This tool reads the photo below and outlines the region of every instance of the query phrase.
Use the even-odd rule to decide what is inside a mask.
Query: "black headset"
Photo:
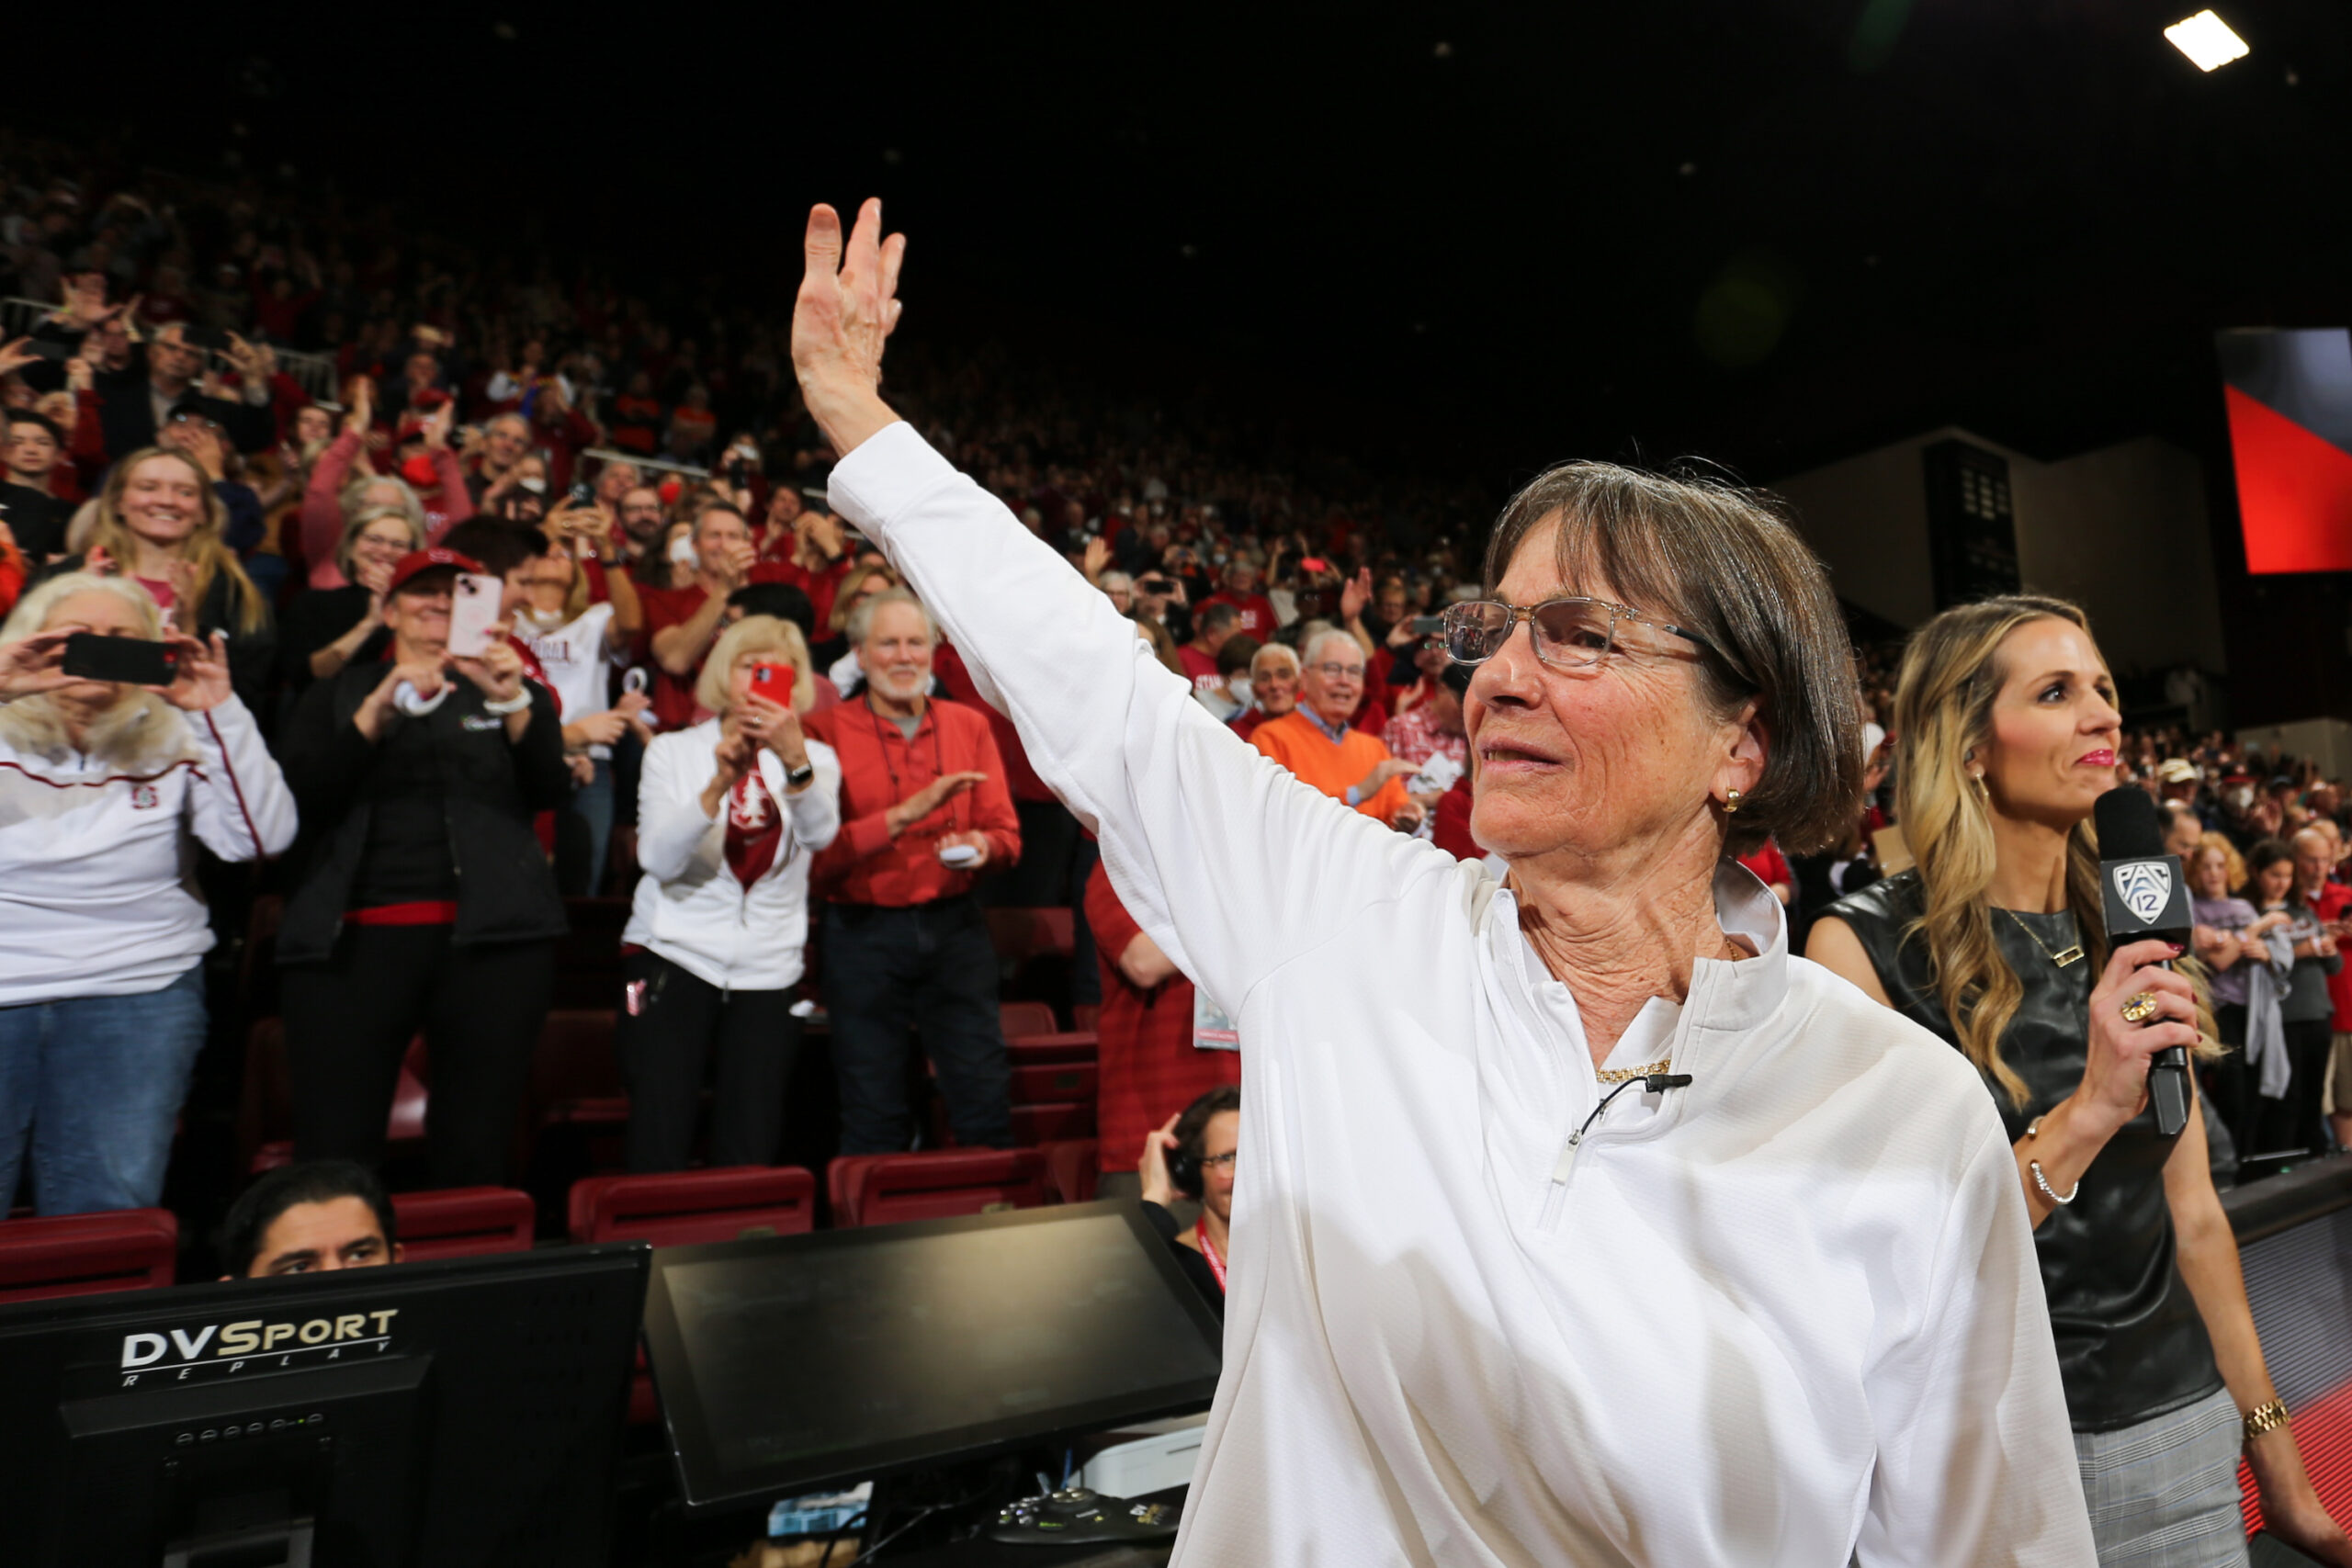
[[[1166,1153],[1165,1163],[1171,1182],[1181,1192],[1196,1201],[1204,1196],[1204,1182],[1199,1156],[1192,1148],[1181,1145]]]

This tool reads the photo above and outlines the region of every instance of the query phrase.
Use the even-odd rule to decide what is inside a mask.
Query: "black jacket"
[[[1170,1210],[1147,1199],[1141,1202],[1146,1216],[1176,1259],[1182,1271],[1221,1324],[1225,1316],[1225,1292],[1207,1258],[1195,1248],[1188,1247],[1176,1239],[1182,1229]]]
[[[232,684],[237,695],[260,722],[271,712],[268,696],[277,660],[278,636],[276,625],[266,606],[261,624],[249,631],[239,629],[234,585],[229,573],[216,572],[198,610],[198,634],[208,642],[214,631],[225,632]],[[33,575],[32,583],[84,569],[85,558],[78,554],[63,557]]]
[[[2076,1431],[2107,1431],[2137,1424],[2200,1400],[2222,1385],[2207,1330],[2177,1266],[2176,1239],[2164,1183],[2164,1168],[2177,1138],[2157,1133],[2153,1110],[2143,1110],[2108,1144],[2081,1179],[2077,1202],[2058,1208],[2035,1230],[2034,1238],[2072,1425]],[[2087,956],[2060,967],[2050,955],[2082,939],[2067,915],[1997,914],[1992,924],[1996,945],[2024,987],[2019,1008],[2000,1038],[2000,1054],[2030,1091],[2021,1108],[1986,1079],[2011,1142],[2080,1085],[2086,1059],[2088,996],[2098,967]],[[1937,993],[1924,934],[1905,937],[1925,911],[1924,887],[1916,869],[1882,880],[1828,908],[1859,939],[1888,996],[1904,1014],[1955,1045],[1956,1032]]]
[[[526,680],[533,716],[520,742],[508,741],[503,718],[485,713],[483,694],[461,676],[439,708],[419,718],[394,713],[381,741],[369,741],[351,721],[361,704],[388,673],[381,662],[350,666],[306,691],[277,748],[302,818],[295,852],[296,876],[277,942],[279,963],[322,962],[332,954],[346,912],[363,888],[447,877],[458,907],[453,940],[460,945],[550,939],[564,933],[568,921],[548,860],[532,829],[535,813],[560,806],[571,793],[557,709],[546,688]],[[371,818],[379,811],[413,823],[419,807],[435,807],[441,831],[427,840],[371,831]],[[403,863],[382,863],[397,852]]]
[[[100,400],[99,417],[105,452],[109,461],[156,444],[158,432],[143,344],[122,372],[99,372],[93,386]],[[266,449],[276,440],[276,418],[272,406],[201,396],[193,382],[183,397],[199,405],[209,418],[220,426],[238,451],[249,454]]]

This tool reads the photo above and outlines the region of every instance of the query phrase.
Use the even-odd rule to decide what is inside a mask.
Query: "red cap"
[[[412,552],[401,558],[393,569],[387,593],[397,592],[412,579],[423,572],[439,568],[451,568],[463,572],[481,574],[484,568],[470,557],[446,547],[435,547]]]

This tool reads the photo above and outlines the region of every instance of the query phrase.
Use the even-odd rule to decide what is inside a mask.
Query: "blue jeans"
[[[86,997],[0,1008],[0,1213],[13,1199],[28,1145],[39,1214],[46,1216],[155,1206],[160,1200],[175,1123],[208,1027],[201,962],[159,990],[133,995]]]
[[[571,811],[587,826],[588,852],[585,894],[592,897],[600,894],[608,875],[607,860],[615,813],[615,786],[613,764],[609,759],[594,759],[593,782],[576,788],[571,801]]]

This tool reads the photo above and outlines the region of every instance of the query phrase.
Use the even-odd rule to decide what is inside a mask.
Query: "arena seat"
[[[1098,1067],[1092,1060],[1076,1060],[1039,1063],[1017,1062],[1011,1067],[1009,1098],[1014,1104],[1078,1101],[1092,1105],[1098,1095]]]
[[[629,1101],[618,1066],[616,1043],[616,1010],[610,1008],[554,1010],[548,1016],[533,1059],[530,1099],[537,1125],[567,1124],[599,1126],[626,1126]]]
[[[1049,1143],[1091,1137],[1098,1128],[1093,1102],[1060,1101],[1011,1105],[1009,1111],[1014,1139],[1022,1147],[1039,1147]]]
[[[403,1260],[411,1262],[530,1249],[534,1236],[537,1207],[528,1194],[514,1189],[484,1186],[395,1193],[390,1197]]]
[[[1008,1042],[1015,1039],[1055,1034],[1059,1027],[1049,1004],[1038,1001],[1010,1001],[1000,1004],[1001,1031]]]
[[[0,1303],[169,1286],[175,1281],[178,1226],[175,1214],[162,1208],[0,1221]]]
[[[899,1154],[845,1156],[833,1159],[827,1171],[834,1225],[853,1227],[1039,1206],[1052,1200],[1043,1151],[1026,1147],[1015,1149],[952,1149]]]
[[[1099,1054],[1099,1036],[1092,1031],[1065,1031],[1006,1039],[1008,1061],[1015,1066],[1095,1062]]]
[[[1098,1031],[1102,1007],[1100,1003],[1074,1004],[1072,1010],[1073,1029],[1081,1032],[1092,1032]]]
[[[653,1174],[589,1177],[573,1183],[569,1197],[569,1235],[576,1242],[642,1239],[661,1247],[733,1240],[752,1235],[803,1234],[814,1227],[815,1179],[811,1172],[797,1167],[746,1166]]]
[[[1052,1142],[1040,1146],[1046,1162],[1049,1179],[1060,1202],[1070,1203],[1092,1201],[1097,1195],[1099,1148],[1097,1139],[1088,1138]]]

